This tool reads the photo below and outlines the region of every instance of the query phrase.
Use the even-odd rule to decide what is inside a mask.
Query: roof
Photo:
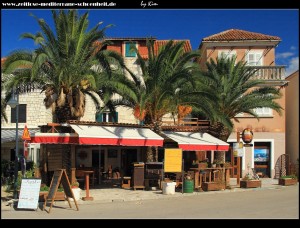
[[[179,132],[163,131],[163,134],[167,137],[178,143],[178,147],[184,150],[192,151],[201,150],[207,150],[224,151],[228,151],[229,147],[229,144],[207,133],[195,132]]]
[[[167,44],[170,40],[156,40],[154,44],[154,48],[155,54],[157,54],[160,47]],[[193,50],[192,49],[191,45],[190,40],[174,40],[173,39],[174,43],[178,43],[179,42],[184,41],[184,52],[188,52]]]
[[[150,39],[150,38],[148,37],[107,37],[109,38],[105,38],[105,40],[120,40],[124,41],[129,40],[145,40]],[[152,39],[154,40],[158,39],[155,37],[151,37],[151,40]]]
[[[268,40],[281,41],[280,37],[276,36],[272,36],[259,33],[236,29],[230,29],[225,31],[203,38],[202,41],[235,41],[254,40]]]

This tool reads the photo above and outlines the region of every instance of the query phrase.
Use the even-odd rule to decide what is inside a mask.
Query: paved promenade
[[[266,178],[262,178],[262,188],[250,188],[248,189],[240,188],[237,184],[236,178],[231,178],[230,183],[231,189],[228,189],[220,191],[199,192],[187,193],[175,192],[175,194],[169,195],[162,194],[162,190],[135,190],[121,189],[120,187],[106,188],[94,189],[90,189],[90,196],[95,199],[92,201],[84,201],[80,199],[76,202],[79,204],[94,204],[114,202],[139,201],[146,200],[174,198],[177,197],[186,197],[198,195],[211,194],[221,194],[233,192],[250,191],[260,191],[270,189],[287,188],[284,186],[280,186],[277,179]],[[12,201],[9,196],[5,197],[7,193],[2,192],[1,196],[2,196],[1,210],[14,210],[11,203]],[[67,201],[55,201],[53,205],[68,205]],[[81,197],[87,196],[85,190],[81,190]]]

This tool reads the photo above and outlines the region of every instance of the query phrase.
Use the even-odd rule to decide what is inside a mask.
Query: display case
[[[145,184],[146,188],[155,187],[161,187],[160,184],[163,177],[163,162],[148,162],[146,163],[145,164]]]

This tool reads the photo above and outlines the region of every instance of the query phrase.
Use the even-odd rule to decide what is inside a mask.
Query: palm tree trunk
[[[153,147],[149,146],[147,147],[146,158],[147,162],[153,162],[154,160],[154,158],[152,148]]]
[[[225,142],[227,142],[228,139],[231,133],[222,123],[218,122],[215,123],[210,125],[208,131],[208,133],[217,138]]]

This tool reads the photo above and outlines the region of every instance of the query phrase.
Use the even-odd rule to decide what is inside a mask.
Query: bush
[[[290,178],[293,179],[297,179],[297,176],[293,174],[293,175],[282,176],[279,178],[286,179]]]

